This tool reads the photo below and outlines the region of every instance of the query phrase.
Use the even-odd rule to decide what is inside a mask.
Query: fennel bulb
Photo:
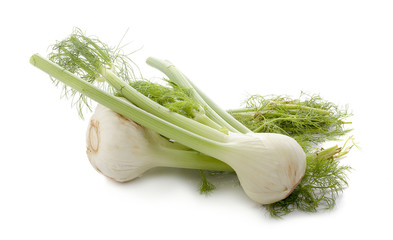
[[[101,105],[98,105],[90,120],[86,136],[87,155],[90,162],[94,168],[105,176],[113,180],[120,182],[126,182],[134,179],[140,176],[149,169],[156,167],[170,167],[200,169],[207,169],[221,171],[233,171],[229,166],[213,158],[194,151],[176,143],[172,143],[155,132],[136,123]]]
[[[234,169],[246,194],[253,200],[263,204],[267,204],[281,200],[287,197],[295,188],[299,183],[304,175],[306,167],[306,154],[298,143],[292,138],[281,134],[269,133],[249,133],[245,134],[235,133],[228,134],[228,141],[224,145],[223,151],[219,151],[209,154],[226,163]]]

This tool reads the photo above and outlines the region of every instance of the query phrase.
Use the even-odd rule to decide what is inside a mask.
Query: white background
[[[391,1],[361,1],[245,1],[131,1],[43,1],[7,1],[2,4],[0,18],[1,33],[0,140],[0,239],[277,239],[386,238],[391,237],[392,199],[392,121],[393,37],[393,5]],[[130,183],[118,184],[104,178],[91,167],[85,155],[85,133],[87,122],[80,119],[68,100],[60,99],[60,89],[56,89],[46,75],[29,64],[29,57],[34,53],[46,54],[49,45],[66,37],[76,26],[112,45],[116,45],[128,27],[127,40],[131,51],[144,47],[133,56],[148,77],[161,77],[159,73],[145,66],[144,59],[149,56],[170,59],[209,96],[224,108],[237,108],[248,94],[288,94],[297,97],[301,91],[320,94],[324,98],[342,105],[347,104],[354,113],[353,122],[354,134],[362,149],[352,151],[343,162],[355,168],[350,175],[350,186],[339,199],[336,209],[315,214],[294,213],[281,220],[271,219],[263,208],[249,200],[238,186],[223,181],[211,196],[205,197],[198,193],[199,172],[170,169],[157,169]]]

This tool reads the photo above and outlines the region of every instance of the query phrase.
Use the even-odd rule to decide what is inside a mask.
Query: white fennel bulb
[[[228,139],[221,151],[217,151],[213,156],[225,162],[234,169],[246,194],[253,200],[263,204],[267,204],[281,200],[287,197],[299,183],[304,175],[306,168],[306,157],[305,153],[299,144],[294,139],[284,135],[271,133],[249,133],[245,134],[235,133],[228,134]]]
[[[86,142],[88,159],[94,168],[105,176],[119,182],[126,182],[140,176],[149,169],[156,167],[171,167],[228,171],[233,171],[230,167],[222,162],[198,152],[193,151],[179,144],[173,143],[162,137],[157,133],[140,125],[101,105],[98,105],[90,120],[87,132]]]

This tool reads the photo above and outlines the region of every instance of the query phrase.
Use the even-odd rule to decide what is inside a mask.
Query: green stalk
[[[240,132],[245,133],[250,132],[248,129],[238,122],[232,117],[227,113],[216,105],[209,99],[186,78],[173,64],[168,61],[160,60],[155,58],[149,57],[146,62],[151,66],[159,70],[169,77],[168,78],[180,86],[191,90],[191,97],[202,106],[205,110],[207,116],[220,125],[226,128],[232,132]]]
[[[263,128],[264,130],[265,126],[277,121],[295,121],[304,120],[308,120],[309,119],[305,118],[289,117],[282,117],[278,118],[275,118],[264,123],[257,128],[252,131],[255,132],[260,132]]]
[[[212,140],[222,142],[225,137],[223,133],[219,131],[222,128],[211,122],[203,122],[207,124],[206,125],[171,111],[145,96],[133,88],[128,84],[122,80],[114,73],[110,70],[105,68],[102,65],[99,69],[99,73],[104,77],[106,81],[122,95],[134,104],[148,112],[162,119],[187,130],[191,132],[196,133],[203,137],[208,138]],[[211,126],[207,126],[208,123]],[[214,127],[215,129],[211,128]]]
[[[93,100],[134,121],[160,134],[176,141],[186,146],[194,149],[200,152],[208,154],[216,151],[223,146],[218,142],[183,129],[179,127],[139,108],[129,102],[108,94],[89,83],[74,75],[68,71],[54,63],[36,54],[34,54],[30,59],[30,63],[60,81]]]
[[[168,156],[172,156],[169,158],[162,158],[160,155],[156,157],[161,167],[169,167],[191,169],[195,169],[217,171],[228,171],[233,172],[234,170],[228,165],[223,162],[216,159],[210,156],[203,154],[199,152],[187,150],[180,150],[168,148],[164,148],[159,151],[162,155],[162,151],[165,151]]]
[[[251,132],[250,130],[238,121],[228,113],[228,112],[224,110],[213,101],[206,95],[193,83],[186,78],[188,80],[192,87],[206,102],[217,114],[238,131],[245,134]]]
[[[327,115],[331,114],[331,112],[326,110],[316,108],[305,106],[293,104],[274,104],[273,106],[269,106],[269,105],[264,107],[263,110],[266,111],[277,109],[285,109],[289,111],[290,110],[301,110],[319,113],[323,115]],[[259,112],[259,110],[254,108],[241,108],[239,109],[231,109],[227,111],[230,113],[234,113],[255,112]]]
[[[336,145],[331,147],[330,148],[324,149],[320,151],[316,154],[316,158],[319,159],[327,159],[332,157],[338,154],[342,151],[342,148],[341,148]],[[340,157],[342,156],[337,156]]]
[[[232,109],[226,110],[231,114],[236,114],[234,113],[238,114],[237,113],[241,114],[246,113],[251,113],[251,114],[256,112],[256,109],[254,108],[239,108],[237,109]]]
[[[204,113],[202,114],[198,114],[192,119],[204,125],[208,126],[221,132],[227,135],[228,133],[228,129],[219,125],[208,117]]]
[[[301,110],[314,112],[319,113],[323,115],[327,115],[331,114],[331,112],[326,110],[316,108],[305,106],[298,105],[294,104],[277,104],[277,105],[273,107],[282,108],[284,108],[290,110]],[[268,107],[267,107],[267,109],[272,109]]]

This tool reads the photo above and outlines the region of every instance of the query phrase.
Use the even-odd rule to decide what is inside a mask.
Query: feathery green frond
[[[232,110],[229,111],[234,117],[247,127],[255,132],[267,132],[284,134],[295,138],[305,149],[315,144],[321,143],[330,140],[336,140],[340,137],[348,133],[351,129],[345,129],[344,126],[349,123],[344,120],[352,115],[347,109],[343,109],[336,105],[323,99],[317,95],[307,95],[302,93],[300,97],[295,99],[285,96],[269,96],[253,95],[245,103],[246,107],[242,109]]]
[[[104,67],[110,69],[126,82],[130,82],[140,76],[138,67],[134,63],[129,57],[128,55],[124,54],[120,48],[116,47],[110,47],[96,38],[86,36],[80,29],[75,28],[72,34],[64,40],[58,42],[52,46],[51,52],[48,56],[49,60],[55,63],[84,80],[110,92],[114,93],[111,87],[100,79],[99,68]],[[83,111],[86,106],[88,110],[91,110],[91,100],[87,98],[82,94],[67,86],[59,83],[56,79],[52,78],[52,81],[57,85],[63,85],[63,92],[62,96],[72,99],[72,105],[77,108],[80,116],[83,117]]]
[[[204,172],[205,171],[200,170],[200,174],[201,178],[199,188],[200,194],[208,195],[210,193],[214,190],[216,189],[215,185],[208,181]]]
[[[197,103],[187,94],[187,90],[180,87],[176,84],[168,80],[164,80],[170,85],[168,87],[163,85],[146,80],[142,80],[140,81],[135,81],[130,84],[132,87],[152,100],[167,108],[171,111],[176,112],[189,118],[195,118],[197,114],[203,114],[204,112],[201,106]]]

